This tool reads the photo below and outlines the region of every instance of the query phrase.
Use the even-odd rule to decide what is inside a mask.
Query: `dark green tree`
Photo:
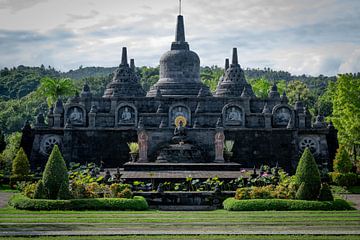
[[[308,148],[306,148],[301,157],[297,167],[295,176],[295,180],[298,186],[300,186],[296,195],[296,198],[306,200],[314,200],[318,197],[321,184],[320,173],[317,165],[313,156]]]
[[[61,196],[69,195],[71,194],[66,194],[64,188],[67,188],[67,191],[69,191],[69,179],[67,169],[65,162],[57,145],[55,145],[50,155],[44,170],[42,180],[45,190],[47,194],[47,198],[52,199],[58,199],[59,195],[60,188],[62,192]]]
[[[2,131],[0,129],[0,153],[1,153],[5,150],[6,146],[5,137]]]
[[[320,192],[318,199],[321,201],[333,201],[334,199],[330,188],[328,184],[326,183],[324,183],[321,185]]]

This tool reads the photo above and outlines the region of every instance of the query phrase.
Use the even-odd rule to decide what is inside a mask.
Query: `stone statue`
[[[277,112],[276,117],[276,119],[278,124],[282,124],[284,125],[288,124],[290,117],[291,117],[289,112],[286,108],[282,108]]]
[[[228,120],[233,121],[241,121],[241,116],[240,111],[235,109],[235,107],[232,107],[231,110],[228,115]]]
[[[128,107],[125,107],[125,109],[122,114],[121,117],[122,120],[124,121],[128,121],[132,118],[131,115],[130,111],[129,111]]]
[[[223,154],[224,150],[224,144],[225,136],[223,131],[218,131],[215,135],[215,142],[214,140],[215,146],[215,162],[224,162],[224,158]]]
[[[174,130],[174,135],[173,140],[177,143],[184,142],[186,139],[186,128],[182,125],[184,125],[183,121],[180,120],[178,125]]]
[[[138,137],[139,151],[139,162],[146,162],[148,161],[147,157],[148,149],[148,136],[146,132],[144,131],[142,131],[138,133]]]
[[[82,123],[83,121],[82,112],[78,110],[79,109],[75,107],[70,115],[70,120],[72,124],[75,123]]]

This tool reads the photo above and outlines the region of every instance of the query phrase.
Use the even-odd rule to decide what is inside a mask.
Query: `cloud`
[[[360,47],[360,2],[352,0],[306,0],[300,1],[278,0],[269,1],[265,0],[226,0],[219,1],[198,0],[183,2],[183,13],[185,17],[186,38],[191,48],[199,54],[202,65],[218,65],[223,66],[224,58],[231,56],[232,47],[238,47],[240,64],[244,67],[254,67],[258,68],[269,67],[280,70],[286,70],[296,74],[321,74],[334,75],[346,69],[355,69],[357,58],[351,54]],[[144,1],[129,1],[125,3],[117,0],[99,1],[78,0],[69,5],[53,0],[49,0],[25,9],[19,13],[11,13],[10,1],[0,1],[0,20],[1,24],[0,35],[0,67],[19,63],[28,65],[51,64],[65,71],[80,65],[115,66],[119,64],[122,46],[127,46],[129,54],[136,59],[137,65],[158,65],[161,54],[168,50],[173,40],[177,10],[177,1],[152,0],[151,5]],[[5,9],[1,9],[1,2],[10,5]]]
[[[33,7],[37,4],[48,1],[49,0],[0,0],[0,9],[9,9],[14,13],[22,10],[25,9]]]
[[[360,72],[360,48],[358,48],[350,55],[348,59],[347,59],[340,65],[338,73],[356,73]]]

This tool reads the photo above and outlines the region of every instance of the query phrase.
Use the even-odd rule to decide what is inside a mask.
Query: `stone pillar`
[[[298,127],[301,128],[305,128],[305,114],[301,113],[298,113]]]
[[[272,115],[273,114],[268,113],[264,114],[265,128],[272,128]]]
[[[54,120],[54,127],[56,128],[60,128],[61,126],[61,118],[62,114],[53,113],[55,114],[53,114]]]
[[[216,131],[214,142],[215,144],[215,161],[213,162],[220,163],[226,162],[224,160],[224,153],[223,155],[224,149],[224,145],[225,137],[223,128],[218,128]]]
[[[89,118],[89,127],[91,128],[95,128],[96,124],[96,113],[89,112],[91,113],[88,114]]]
[[[148,162],[148,135],[145,130],[141,130],[138,132],[138,136],[139,152],[139,158],[138,162],[143,162],[141,163]]]

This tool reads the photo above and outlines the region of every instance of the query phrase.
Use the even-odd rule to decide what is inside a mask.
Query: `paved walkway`
[[[2,208],[6,207],[10,198],[14,193],[8,192],[0,192],[0,208]]]
[[[359,210],[360,210],[360,194],[345,194],[341,196],[346,200],[354,203],[355,205],[354,207]]]

